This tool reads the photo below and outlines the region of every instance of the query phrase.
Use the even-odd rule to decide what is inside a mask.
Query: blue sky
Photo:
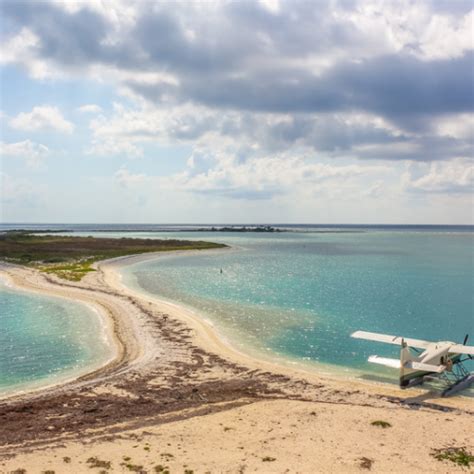
[[[471,1],[328,1],[150,2],[116,1],[60,2],[5,0],[0,1],[2,51],[0,55],[1,79],[0,220],[4,222],[104,222],[175,223],[179,222],[424,223],[473,224],[473,57],[473,10]]]

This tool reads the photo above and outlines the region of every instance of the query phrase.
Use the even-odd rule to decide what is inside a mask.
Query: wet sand
[[[102,469],[111,472],[153,472],[155,466],[168,466],[172,472],[183,472],[187,469],[197,472],[345,472],[370,470],[381,472],[451,472],[462,469],[447,461],[438,461],[432,456],[433,450],[451,446],[464,446],[474,452],[471,434],[474,418],[473,400],[461,397],[446,399],[422,389],[402,391],[392,386],[323,376],[300,367],[291,368],[240,353],[221,339],[212,326],[191,311],[125,288],[119,279],[118,266],[135,261],[133,256],[99,264],[98,269],[76,284],[29,269],[10,266],[1,268],[1,273],[19,288],[70,298],[92,304],[110,318],[110,332],[117,349],[114,360],[90,373],[58,385],[0,400],[0,473],[22,468],[30,472],[92,472],[90,458],[97,457],[106,463]],[[392,426],[385,429],[370,425],[375,420],[387,420]]]

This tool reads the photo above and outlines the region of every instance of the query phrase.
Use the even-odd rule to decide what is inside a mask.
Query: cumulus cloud
[[[345,157],[355,157],[363,159],[431,161],[448,159],[452,157],[470,157],[473,153],[473,143],[465,129],[469,121],[463,119],[467,114],[441,121],[433,129],[423,134],[405,131],[376,115],[367,113],[297,114],[253,113],[229,110],[214,110],[206,107],[187,104],[178,106],[154,108],[149,106],[134,108],[116,104],[114,113],[107,117],[101,115],[90,122],[95,144],[93,149],[100,154],[112,154],[116,151],[127,151],[132,156],[139,156],[144,143],[196,143],[223,149],[233,149],[237,156],[266,155],[292,149],[294,153],[316,153],[320,156]],[[459,133],[446,133],[455,128]]]
[[[472,110],[474,99],[472,84],[474,80],[472,53],[450,60],[435,60],[427,62],[408,56],[390,55],[336,65],[318,77],[303,67],[280,66],[250,71],[243,75],[232,76],[217,74],[208,74],[204,80],[196,80],[193,75],[184,75],[178,86],[145,84],[129,81],[127,85],[136,93],[155,103],[161,103],[166,96],[179,100],[189,100],[214,108],[227,108],[257,112],[290,113],[325,113],[358,110],[376,114],[389,120],[406,130],[423,127],[432,115],[466,112]]]
[[[398,1],[364,0],[320,2],[301,0],[271,0],[232,2],[147,3],[138,1],[94,2],[23,2],[4,0],[0,7],[6,25],[1,34],[8,48],[0,57],[1,62],[23,66],[33,77],[65,77],[104,81],[112,85],[126,99],[107,114],[94,104],[84,104],[78,111],[95,114],[90,122],[92,140],[86,152],[93,155],[144,156],[144,146],[187,143],[194,151],[186,169],[167,180],[171,185],[197,193],[215,193],[235,198],[267,198],[299,186],[319,189],[332,181],[345,185],[365,173],[373,179],[365,191],[367,196],[378,197],[384,193],[384,174],[378,162],[382,160],[394,168],[401,162],[419,163],[402,177],[405,192],[458,192],[469,188],[473,147],[472,113],[474,106],[474,56],[472,38],[473,9],[471,1]],[[11,126],[24,130],[55,129],[70,133],[74,127],[55,108],[44,106],[11,119]],[[141,174],[131,174],[124,168],[114,178],[123,187],[156,182]]]
[[[102,108],[99,106],[95,104],[85,104],[85,105],[78,107],[78,111],[84,113],[89,113],[96,114],[102,112]]]
[[[138,158],[143,156],[143,150],[135,145],[130,141],[122,138],[117,140],[109,139],[98,141],[93,141],[90,147],[86,149],[86,154],[90,155],[103,156],[114,155],[112,156],[120,155],[124,155],[130,158]]]
[[[253,199],[258,198],[268,198],[278,194],[286,193],[300,186],[317,188],[323,184],[330,182],[337,182],[337,185],[343,187],[345,181],[350,181],[361,176],[367,177],[373,174],[383,174],[388,170],[382,166],[363,166],[354,164],[346,165],[336,165],[324,163],[316,163],[297,157],[286,156],[254,158],[241,162],[230,157],[223,156],[213,166],[202,172],[197,172],[193,169],[176,177],[176,181],[182,188],[196,192],[217,194],[229,197]],[[195,156],[193,165],[196,161]]]
[[[450,162],[445,162],[433,163],[429,165],[429,169],[425,172],[418,169],[408,171],[404,176],[404,185],[407,190],[418,193],[444,193],[455,194],[472,193],[474,190],[474,167],[472,162],[466,162],[463,160],[454,160]]]
[[[46,62],[41,57],[38,50],[40,39],[29,28],[25,27],[20,29],[17,33],[5,39],[2,47],[0,51],[0,63],[7,64],[20,64],[26,68],[32,77],[39,79],[43,79],[47,77],[57,76],[61,76],[61,72],[57,69],[53,72]]]
[[[46,157],[50,152],[48,148],[44,145],[33,142],[30,140],[25,140],[20,142],[8,143],[0,142],[0,156],[11,157],[17,157],[25,159],[30,166],[34,166],[38,165],[42,158]]]
[[[59,109],[52,106],[44,105],[33,107],[32,112],[23,112],[11,119],[9,123],[11,127],[20,130],[33,132],[36,131],[53,130],[69,134],[73,132],[74,128],[73,124],[65,119]]]
[[[473,114],[460,114],[453,116],[446,116],[438,118],[434,123],[434,127],[437,134],[463,140],[472,142],[474,135],[474,118]]]
[[[366,165],[354,164],[337,165],[330,163],[318,163],[304,158],[285,155],[266,157],[253,157],[241,162],[232,154],[204,149],[195,149],[189,159],[185,170],[165,178],[157,176],[148,176],[142,173],[132,173],[125,167],[120,168],[114,175],[115,182],[124,188],[140,190],[148,186],[157,189],[173,190],[178,189],[182,192],[189,192],[204,195],[214,195],[234,199],[262,200],[293,192],[300,187],[319,192],[324,188],[334,186],[340,189],[370,177],[383,176],[389,172],[389,168],[381,165]]]
[[[132,3],[128,8],[130,19],[127,23],[113,5],[111,12],[82,3],[69,11],[56,4],[5,1],[1,4],[9,26],[19,31],[8,40],[17,38],[22,47],[32,49],[31,56],[63,71],[89,73],[97,66],[128,72],[127,88],[155,103],[172,100],[179,103],[191,101],[211,107],[284,113],[362,110],[378,114],[407,128],[431,114],[461,113],[472,108],[472,13],[461,9],[448,12],[438,11],[428,2],[331,2],[314,5],[305,1],[258,2],[241,2],[177,5]],[[170,75],[171,81],[142,81],[143,72],[152,72]]]

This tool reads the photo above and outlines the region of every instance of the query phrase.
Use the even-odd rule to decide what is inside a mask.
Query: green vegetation
[[[111,467],[111,462],[98,459],[97,457],[90,457],[86,461],[90,468],[101,468],[110,469]]]
[[[190,241],[170,239],[166,240],[123,238],[118,239],[110,238],[76,237],[53,235],[36,235],[21,231],[12,231],[0,235],[0,260],[35,267],[44,272],[54,274],[61,278],[73,281],[79,281],[88,273],[94,271],[93,264],[101,260],[142,253],[181,250],[199,250],[226,247],[222,244],[202,241]]]
[[[143,472],[143,466],[141,465],[137,465],[129,463],[122,463],[120,464],[129,470],[129,471],[134,472]]]
[[[9,474],[25,474],[27,473],[26,469],[20,468],[14,470]]]
[[[82,261],[80,260],[76,262],[67,264],[57,264],[41,265],[37,267],[44,272],[54,274],[61,278],[73,281],[79,281],[89,272],[96,271],[90,266],[95,262],[94,258]]]
[[[174,455],[170,453],[164,453],[160,454],[160,456],[167,459],[168,460],[172,459],[173,457],[174,459]]]
[[[262,457],[262,462],[272,462],[276,460],[276,458],[268,456],[267,456],[263,458]]]
[[[383,428],[387,428],[392,426],[390,423],[382,420],[378,420],[371,422],[371,425]]]
[[[452,462],[461,466],[469,467],[472,462],[474,465],[474,455],[467,451],[465,447],[449,447],[447,448],[439,449],[435,449],[431,456],[435,457],[439,461],[447,460]]]
[[[279,229],[267,225],[265,226],[237,226],[213,227],[209,228],[207,227],[195,229],[191,229],[188,231],[203,232],[259,232],[257,233],[266,232],[283,232]]]
[[[71,462],[71,458],[69,456],[65,456],[64,458],[63,456],[63,462],[65,463],[69,463]]]

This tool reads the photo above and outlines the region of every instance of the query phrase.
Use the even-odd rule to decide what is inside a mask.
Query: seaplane
[[[474,373],[470,373],[462,363],[474,357],[474,346],[467,346],[468,335],[466,335],[462,344],[446,341],[435,342],[363,331],[356,331],[350,335],[354,338],[397,345],[400,346],[400,359],[395,359],[371,355],[367,360],[372,363],[378,364],[399,370],[399,383],[401,388],[406,388],[421,384],[426,379],[435,377],[444,381],[446,387],[441,396],[447,396],[469,387],[474,381]]]

